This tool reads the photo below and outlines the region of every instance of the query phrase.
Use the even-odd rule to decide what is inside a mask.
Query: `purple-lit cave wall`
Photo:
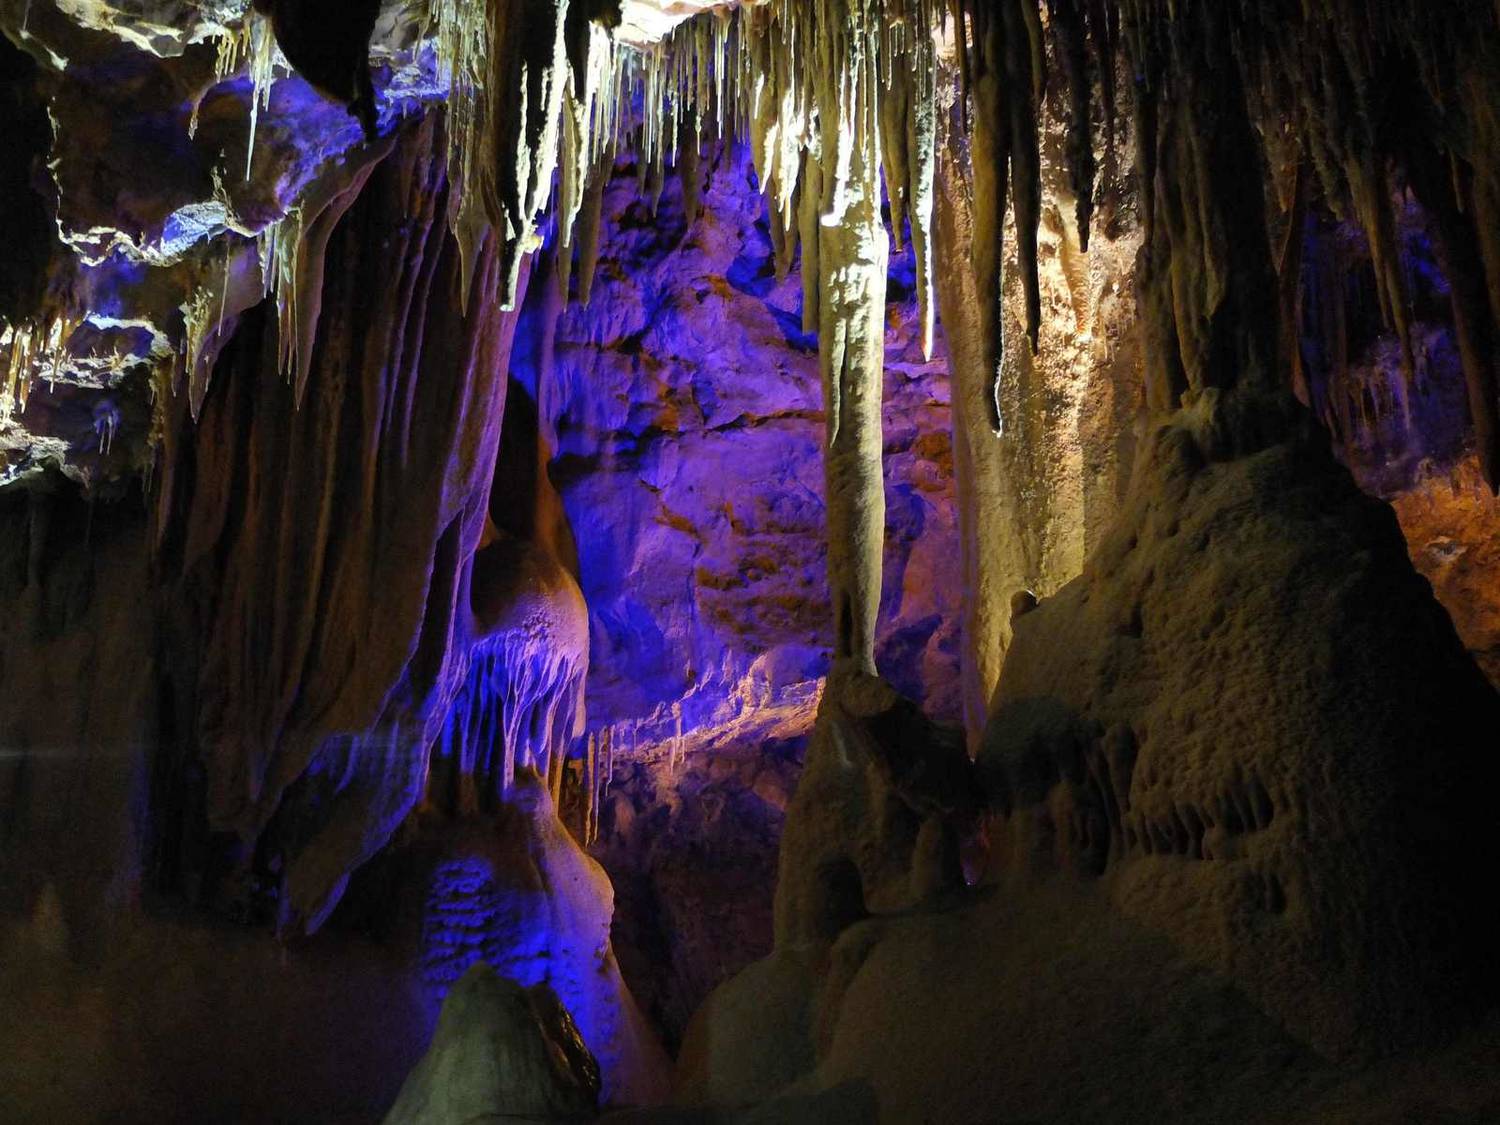
[[[1449,288],[1437,259],[1426,217],[1413,201],[1398,212],[1401,269],[1411,298],[1410,317],[1413,367],[1409,384],[1403,373],[1399,342],[1380,309],[1367,237],[1356,224],[1316,212],[1305,220],[1300,324],[1302,358],[1310,404],[1333,438],[1342,458],[1366,490],[1389,497],[1436,470],[1446,470],[1464,457],[1471,436],[1468,403],[1453,330]]]
[[[691,227],[684,220],[680,180],[669,176],[656,215],[625,167],[606,190],[600,265],[589,305],[570,302],[550,337],[537,285],[518,336],[512,374],[533,388],[542,371],[541,400],[557,434],[552,473],[572,524],[591,623],[590,730],[616,727],[615,747],[669,742],[676,729],[671,707],[680,702],[685,737],[728,726],[740,712],[788,703],[802,710],[826,668],[830,627],[825,570],[821,400],[814,335],[801,333],[799,275],[776,280],[763,204],[743,150],[731,148],[705,163],[704,214]],[[881,671],[939,715],[956,715],[956,539],[946,364],[941,344],[929,362],[919,355],[910,257],[894,257],[887,339],[886,488],[889,509],[880,649]]]
[[[778,281],[761,197],[744,152],[730,147],[703,160],[702,217],[685,222],[681,179],[669,174],[656,213],[623,163],[605,192],[599,268],[587,307],[573,298],[552,327],[555,304],[538,272],[517,335],[511,375],[536,398],[552,432],[551,476],[566,506],[590,620],[589,730],[613,749],[612,781],[605,791],[596,850],[617,887],[616,948],[631,988],[671,1041],[711,986],[769,948],[771,896],[783,809],[800,767],[801,739],[813,717],[831,649],[821,450],[824,433],[815,336],[801,332],[801,282],[796,271]],[[940,717],[958,716],[958,553],[946,361],[941,335],[931,361],[921,359],[910,253],[893,256],[887,326],[885,463],[888,522],[878,659],[886,676]]]

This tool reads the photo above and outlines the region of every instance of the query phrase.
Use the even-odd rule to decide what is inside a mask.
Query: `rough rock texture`
[[[1414,565],[1433,585],[1434,593],[1450,615],[1460,637],[1492,682],[1500,688],[1500,502],[1489,492],[1473,458],[1466,458],[1445,472],[1437,471],[1424,475],[1393,498],[1392,504],[1408,543]]]
[[[1065,1125],[1159,1120],[1270,1125],[1444,1120],[1476,1125],[1492,1119],[1500,1097],[1493,1070],[1500,1034],[1492,1023],[1456,1045],[1422,1052],[1383,1067],[1339,1070],[1328,1066],[1254,1008],[1236,988],[1116,911],[1096,888],[1053,883],[973,894],[942,909],[857,923],[836,944],[827,970],[778,951],[715,993],[696,1021],[680,1061],[678,1090],[683,1102],[700,1108],[636,1120],[869,1123],[945,1122]],[[803,1107],[814,1094],[821,1101],[814,1113]]]
[[[939,728],[880,679],[866,675],[856,659],[836,661],[810,742],[805,767],[787,813],[776,883],[774,949],[714,991],[691,1021],[679,1059],[675,1100],[688,1105],[741,1106],[769,1100],[812,1067],[837,1011],[837,996],[854,966],[836,949],[843,933],[870,916],[889,917],[933,906],[964,886],[959,847],[962,829],[972,821],[978,802],[971,766],[957,728]]]
[[[824,567],[820,395],[814,337],[800,330],[801,280],[795,270],[779,281],[762,199],[753,190],[743,150],[729,149],[705,160],[702,217],[687,224],[678,180],[667,181],[655,217],[624,174],[606,188],[598,272],[588,303],[564,309],[553,343],[544,345],[545,325],[529,333],[535,352],[518,343],[516,366],[524,382],[548,381],[558,444],[553,470],[577,542],[582,586],[591,613],[590,727],[615,727],[614,748],[656,746],[676,736],[672,705],[681,703],[684,736],[731,723],[747,688],[763,707],[797,695],[809,721],[816,698],[806,692],[826,671],[830,623]],[[909,264],[898,261],[887,313],[885,463],[888,517],[878,661],[893,679],[938,714],[954,715],[954,640],[949,609],[956,581],[947,387],[941,358],[921,360]]]
[[[1477,887],[1494,767],[1486,753],[1498,702],[1409,561],[1390,509],[1364,497],[1318,445],[1279,445],[1231,462],[1204,462],[1193,436],[1199,420],[1184,415],[1153,434],[1120,521],[1076,581],[1036,606],[1024,601],[977,770],[997,810],[987,885],[957,888],[891,915],[879,910],[861,881],[822,883],[805,843],[831,805],[799,795],[783,838],[782,878],[794,916],[827,923],[800,946],[789,941],[714,992],[692,1022],[680,1056],[676,1096],[683,1105],[791,1113],[791,1099],[821,1093],[821,1120],[1097,1122],[1157,1118],[1188,1121],[1483,1120],[1500,1101],[1487,1072],[1496,1042],[1492,1023],[1443,1045],[1494,993],[1481,950],[1493,937],[1496,911]],[[1394,1053],[1416,1042],[1420,1048],[1376,1067],[1341,1068],[1329,1056]],[[914,730],[899,745],[932,743]]]
[[[524,987],[546,984],[562,1001],[601,1069],[602,1093],[607,1102],[648,1105],[662,1098],[668,1063],[622,980],[609,941],[614,898],[608,877],[560,822],[545,783],[532,769],[519,769],[509,798],[494,818],[452,820],[432,810],[423,819],[411,846],[388,857],[362,892],[368,906],[393,891],[402,903],[400,918],[414,928],[422,981],[431,997],[439,998],[478,960]]]
[[[455,1125],[520,1118],[528,1120],[571,1120],[595,1114],[598,1094],[598,1068],[562,1003],[546,984],[524,989],[481,962],[470,968],[447,996],[431,1047],[405,1082],[398,1100],[384,1120],[387,1125]]]
[[[777,852],[787,805],[801,769],[805,736],[782,739],[740,739],[720,748],[702,748],[686,754],[674,771],[663,761],[618,759],[601,811],[599,837],[592,851],[610,873],[617,901],[611,941],[631,991],[671,1049],[677,1046],[692,1014],[713,988],[772,949],[772,908],[776,882]]]
[[[1488,898],[1474,895],[1469,859],[1485,847],[1484,797],[1496,772],[1489,739],[1500,701],[1468,657],[1426,582],[1412,570],[1390,509],[1364,497],[1318,445],[1280,444],[1234,462],[1204,462],[1191,414],[1156,430],[1134,480],[1130,506],[1080,578],[1021,618],[978,766],[1002,820],[992,838],[996,873],[1060,868],[1078,877],[1102,876],[1120,910],[1227,976],[1298,1038],[1331,1055],[1377,1052],[1436,1033],[1488,992],[1475,950],[1491,939],[1497,919]]]
[[[950,352],[955,468],[964,573],[961,588],[963,720],[975,748],[1010,637],[1010,598],[1023,588],[1045,597],[1077,574],[1118,509],[1129,474],[1142,391],[1133,288],[1141,233],[1134,202],[1135,186],[1115,154],[1128,140],[1098,137],[1100,215],[1089,238],[1080,236],[1078,200],[1058,156],[1066,132],[1060,110],[1049,99],[1041,121],[1049,160],[1042,172],[1035,256],[1039,321],[1035,353],[1026,343],[1027,299],[1013,218],[995,231],[973,202],[975,186],[983,180],[983,147],[975,140],[976,167],[963,133],[960,102],[950,113],[948,145],[936,175],[937,247],[943,262],[975,262],[980,269],[987,244],[1000,239],[996,301],[1006,347],[997,358],[986,349],[983,298],[975,270],[948,267],[937,272],[937,296]],[[996,410],[1006,421],[997,431]]]

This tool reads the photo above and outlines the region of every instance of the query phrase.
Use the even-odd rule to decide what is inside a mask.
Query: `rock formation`
[[[0,1034],[0,1117],[70,1120],[585,1118],[629,1106],[636,1120],[1483,1120],[1495,1115],[1495,911],[1485,890],[1499,592],[1500,8],[1473,0],[774,0],[748,5],[648,0],[0,0],[0,846],[0,1007],[23,1014]],[[680,1049],[671,1091],[659,1039]]]
[[[446,999],[430,1049],[407,1080],[395,1105],[385,1119],[388,1125],[435,1125],[493,1119],[575,1119],[591,1116],[597,1111],[598,1068],[557,996],[545,984],[523,989],[480,962],[470,968]]]
[[[1410,562],[1391,511],[1359,493],[1319,445],[1280,444],[1225,464],[1204,461],[1186,419],[1158,430],[1143,451],[1129,507],[1081,577],[1021,618],[978,765],[1001,819],[992,833],[992,862],[1002,877],[1035,866],[1103,880],[1122,911],[1224,973],[1293,1033],[1325,1053],[1373,1052],[1423,1034],[1489,986],[1467,944],[1495,931],[1494,911],[1442,857],[1472,852],[1486,818],[1479,799],[1494,769],[1482,733],[1498,701]]]

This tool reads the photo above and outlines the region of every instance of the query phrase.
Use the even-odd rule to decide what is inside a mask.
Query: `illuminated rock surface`
[[[622,1121],[1491,1120],[1496,1114],[1496,911],[1487,889],[1500,567],[1494,548],[1500,471],[1500,8],[1409,0],[775,0],[730,8],[652,0],[0,0],[0,1006],[0,1118],[68,1121],[364,1121],[396,1119],[621,1112]]]
[[[408,1080],[386,1120],[389,1125],[408,1123],[461,1123],[504,1118],[548,1119],[591,1116],[597,1110],[598,1072],[564,1007],[544,984],[525,991],[481,963],[468,971],[448,995],[430,1049]]]

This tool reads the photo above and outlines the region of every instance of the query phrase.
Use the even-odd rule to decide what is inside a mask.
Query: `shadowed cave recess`
[[[1500,3],[1469,0],[0,0],[0,1122],[1113,1122],[1500,1122],[1494,864],[1500,649]]]

